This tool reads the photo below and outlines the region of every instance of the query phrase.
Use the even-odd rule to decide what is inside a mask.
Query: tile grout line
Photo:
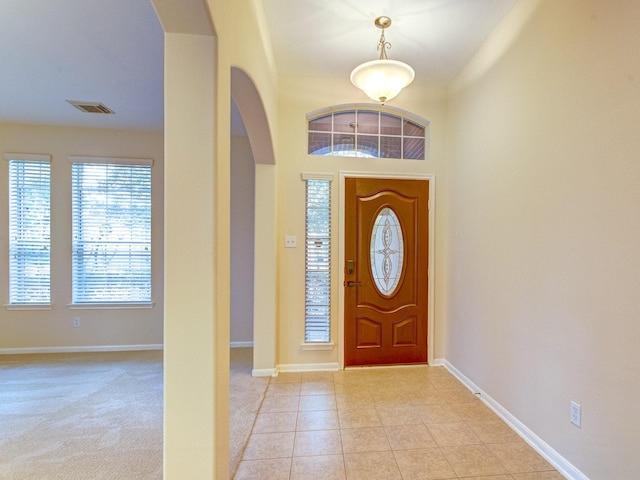
[[[254,419],[246,441],[241,451],[239,456],[239,460],[235,466],[234,470],[229,477],[233,480],[235,477],[241,464],[244,460],[245,452],[253,434],[253,431],[259,415],[260,413],[270,385],[272,377],[269,377],[267,384],[261,399]]]

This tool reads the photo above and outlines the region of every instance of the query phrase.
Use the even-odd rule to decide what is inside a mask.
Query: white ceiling
[[[163,32],[149,0],[0,0],[0,122],[46,124],[151,130],[161,130],[163,123]],[[393,45],[388,52],[389,58],[408,62],[416,71],[416,84],[441,89],[454,78],[517,0],[263,0],[279,74],[347,78],[357,64],[377,58],[376,48],[380,32],[372,23],[378,15],[391,16],[393,23],[386,33],[386,39]],[[116,112],[112,115],[86,114],[69,105],[65,100],[100,102]]]
[[[93,126],[94,127],[157,130],[163,129],[163,32],[149,0],[0,0],[0,122]],[[114,111],[113,115],[86,114],[68,104],[66,100],[101,102]]]
[[[381,31],[373,24],[376,18],[383,15],[392,18],[392,24],[385,32],[385,38],[391,45],[388,58],[409,63],[416,72],[416,82],[427,86],[444,87],[455,77],[517,0],[284,0],[263,0],[270,29],[276,62],[281,75],[324,76],[348,78],[352,69],[361,63],[379,58],[377,47]]]

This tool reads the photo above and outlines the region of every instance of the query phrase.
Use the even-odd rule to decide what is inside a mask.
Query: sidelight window
[[[331,301],[331,179],[303,175],[306,185],[306,200],[305,209],[306,213],[305,232],[305,343],[326,343],[330,341]]]

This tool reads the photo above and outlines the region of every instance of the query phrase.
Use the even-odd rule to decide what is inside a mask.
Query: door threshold
[[[415,367],[419,367],[423,368],[425,367],[429,367],[429,363],[412,363],[408,364],[400,364],[378,365],[363,365],[345,366],[343,370],[352,370],[373,369],[385,369],[400,368]]]

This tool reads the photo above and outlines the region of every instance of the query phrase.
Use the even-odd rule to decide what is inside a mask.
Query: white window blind
[[[331,288],[331,228],[331,181],[324,179],[306,178],[306,213],[305,246],[305,342],[311,343],[315,342],[326,343],[330,341]]]
[[[105,159],[84,159],[80,161],[72,159],[72,242],[73,256],[72,277],[73,303],[151,303],[151,164],[105,163]]]
[[[14,305],[50,304],[50,163],[49,156],[8,155],[9,170],[9,303]],[[17,157],[30,158],[26,160],[16,159]]]

